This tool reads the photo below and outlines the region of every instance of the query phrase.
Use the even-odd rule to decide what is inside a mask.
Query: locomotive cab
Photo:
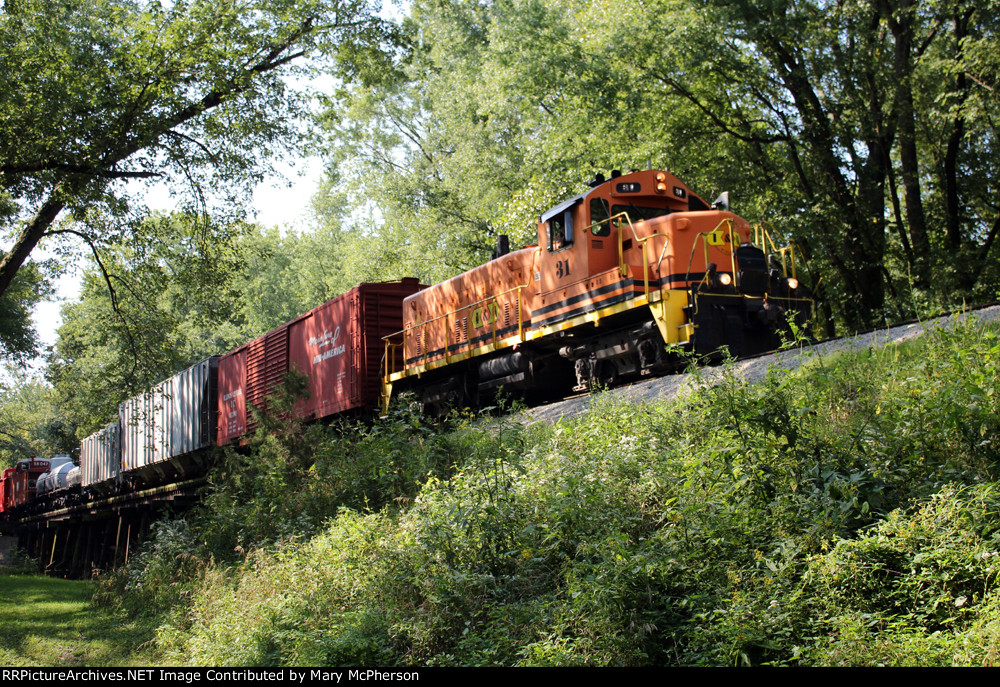
[[[726,345],[734,355],[751,354],[776,347],[795,287],[788,288],[794,281],[777,276],[763,251],[751,244],[750,224],[721,205],[712,208],[669,172],[650,170],[596,180],[591,191],[558,205],[540,217],[538,228],[540,251],[536,317],[531,326],[544,327],[568,321],[577,325],[557,334],[568,340],[559,353],[574,363],[578,390],[667,369],[677,362],[665,353],[666,344],[681,345],[700,354],[713,354]],[[811,301],[800,299],[803,313],[811,309]]]
[[[648,231],[654,220],[678,212],[690,210],[693,202],[695,207],[707,209],[707,205],[693,194],[675,177],[665,172],[639,171],[623,175],[613,172],[611,180],[594,184],[593,190],[558,205],[540,216],[538,226],[538,240],[542,250],[539,259],[539,295],[548,295],[617,268],[626,277],[626,262],[640,260],[636,251],[641,236],[656,232]]]

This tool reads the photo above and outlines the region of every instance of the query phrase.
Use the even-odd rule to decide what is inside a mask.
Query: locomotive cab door
[[[536,293],[550,301],[557,298],[563,290],[618,267],[617,230],[607,221],[610,204],[606,198],[578,196],[553,208],[541,216],[538,228],[540,254],[535,276]],[[565,297],[570,295],[568,290]]]
[[[586,226],[582,210],[582,196],[578,196],[551,209],[541,216],[538,226],[540,253],[536,276],[537,293],[544,295],[550,294],[579,280],[589,274],[584,243],[578,240],[577,227],[582,228]]]

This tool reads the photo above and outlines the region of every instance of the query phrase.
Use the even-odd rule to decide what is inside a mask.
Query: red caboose
[[[18,461],[14,468],[7,468],[3,473],[2,499],[4,512],[24,504],[35,495],[38,478],[50,470],[50,460],[32,457]]]
[[[10,510],[13,505],[13,484],[15,468],[7,468],[3,470],[2,477],[0,477],[0,513],[4,513]]]

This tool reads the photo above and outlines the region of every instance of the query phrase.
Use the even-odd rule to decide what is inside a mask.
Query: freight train
[[[76,500],[109,497],[205,474],[210,447],[237,444],[256,428],[253,407],[266,410],[270,394],[292,369],[307,377],[309,390],[295,408],[303,420],[384,409],[393,396],[406,391],[430,413],[452,406],[482,406],[501,392],[536,398],[558,396],[670,371],[684,358],[682,353],[748,355],[775,348],[789,323],[805,328],[814,308],[812,295],[798,280],[793,248],[764,250],[771,238],[729,210],[725,194],[710,206],[668,171],[646,170],[595,176],[587,191],[553,207],[538,217],[537,244],[510,252],[501,240],[492,260],[444,282],[426,287],[415,279],[361,285],[229,353],[207,359],[121,404],[116,420],[81,443],[79,479],[54,478],[44,497],[35,496],[35,481],[52,472],[48,461],[26,460],[5,471],[0,485],[0,511],[16,514],[36,501],[35,509],[61,507]]]

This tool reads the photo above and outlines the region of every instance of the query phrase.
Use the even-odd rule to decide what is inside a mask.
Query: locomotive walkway
[[[813,359],[841,351],[880,347],[908,340],[939,328],[947,329],[971,317],[984,322],[1000,320],[1000,306],[995,304],[978,309],[872,331],[852,336],[848,336],[733,362],[732,367],[734,373],[750,382],[759,381],[772,368],[791,371]],[[699,385],[720,378],[725,371],[719,367],[701,369],[696,375],[685,373],[656,378],[609,390],[605,393],[638,403],[676,397],[692,391]],[[589,394],[530,409],[523,414],[530,420],[554,422],[586,412],[592,399]]]

